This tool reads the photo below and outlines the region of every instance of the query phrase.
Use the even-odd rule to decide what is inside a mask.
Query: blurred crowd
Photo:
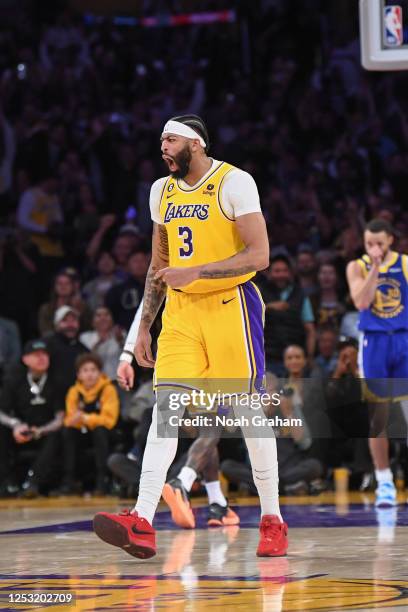
[[[135,391],[124,395],[113,382],[123,342],[141,299],[149,260],[151,225],[148,204],[150,184],[165,173],[158,148],[162,124],[173,114],[198,113],[207,121],[211,140],[210,154],[248,170],[257,181],[270,238],[271,266],[257,278],[266,304],[265,346],[268,371],[289,384],[291,405],[301,406],[310,430],[301,444],[293,437],[293,450],[320,463],[308,480],[303,474],[288,486],[330,476],[331,468],[349,462],[363,478],[372,471],[366,445],[345,440],[351,436],[346,411],[337,423],[338,411],[330,417],[330,428],[337,431],[339,444],[325,444],[319,426],[344,391],[332,383],[339,378],[357,379],[357,315],[349,299],[344,273],[347,262],[361,254],[364,222],[376,216],[389,220],[395,229],[395,249],[408,253],[408,119],[408,90],[404,73],[369,74],[360,65],[356,7],[353,2],[327,3],[316,0],[240,2],[234,23],[150,29],[114,26],[109,19],[89,25],[80,15],[64,10],[36,18],[29,14],[6,15],[0,27],[0,366],[2,390],[0,398],[0,485],[2,494],[36,495],[39,491],[112,490],[109,454],[139,463],[153,401],[149,372],[137,371]],[[78,484],[79,455],[96,462],[93,477]],[[323,400],[318,412],[313,413],[310,387],[299,382],[306,378],[320,386]],[[49,473],[63,438],[58,488]],[[227,2],[202,0],[193,10],[228,9]],[[190,3],[174,2],[171,11],[192,10]],[[154,12],[157,3],[151,1],[145,9]],[[239,461],[238,456],[220,458]]]

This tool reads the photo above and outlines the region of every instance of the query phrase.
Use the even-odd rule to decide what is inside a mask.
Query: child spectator
[[[96,469],[96,484],[95,493],[103,494],[107,492],[108,487],[107,468],[107,461],[109,454],[110,431],[115,427],[119,414],[119,401],[116,389],[110,380],[102,371],[102,361],[96,354],[88,353],[78,357],[76,361],[77,382],[69,389],[66,400],[66,413],[64,421],[64,475],[63,484],[59,492],[63,494],[75,493],[75,472],[79,451],[79,441],[87,446],[92,445],[94,450]]]

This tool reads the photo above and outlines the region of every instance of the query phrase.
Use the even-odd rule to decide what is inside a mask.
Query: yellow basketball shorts
[[[265,371],[264,340],[264,304],[259,290],[251,280],[233,288],[206,294],[188,294],[181,291],[169,289],[162,319],[162,330],[159,337],[155,371],[155,388],[165,387],[195,389],[202,380],[222,382],[225,391],[249,393],[261,388]]]

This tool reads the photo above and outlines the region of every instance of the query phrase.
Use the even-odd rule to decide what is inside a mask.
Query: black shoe
[[[21,488],[20,497],[26,499],[33,499],[39,496],[39,492],[38,485],[33,481],[27,480],[22,484]]]
[[[309,488],[305,480],[301,480],[292,484],[288,484],[284,486],[284,494],[290,496],[301,496],[309,494]]]
[[[359,489],[359,491],[363,492],[370,491],[374,490],[375,486],[374,474],[369,472],[367,472],[363,474],[361,482]]]
[[[189,493],[185,488],[180,479],[176,477],[165,484],[169,485],[173,490],[179,490],[183,500],[189,504],[190,504],[190,497]]]
[[[130,456],[122,453],[114,453],[109,458],[107,463],[108,467],[113,474],[128,485],[138,485],[141,471],[141,462],[137,459],[128,457]]]
[[[325,480],[319,479],[315,479],[309,483],[309,494],[313,496],[314,496],[318,495],[327,490],[328,486],[327,482]]]
[[[228,506],[223,506],[217,503],[211,503],[208,508],[208,517],[207,522],[208,526],[221,526],[238,525],[240,521],[239,516]]]

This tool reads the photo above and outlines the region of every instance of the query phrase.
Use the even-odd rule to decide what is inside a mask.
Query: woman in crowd
[[[55,278],[51,292],[50,301],[41,305],[38,315],[38,326],[40,334],[43,336],[53,333],[54,329],[54,315],[57,309],[64,305],[70,306],[80,313],[80,321],[82,329],[89,329],[92,317],[91,312],[86,303],[82,300],[77,292],[74,279],[72,275],[66,271],[61,271]]]
[[[116,378],[116,371],[122,349],[123,337],[120,328],[114,325],[113,319],[110,310],[104,306],[100,306],[95,310],[92,323],[92,331],[83,332],[80,336],[80,341],[91,351],[99,356],[102,360],[103,370],[108,377],[113,380]]]

